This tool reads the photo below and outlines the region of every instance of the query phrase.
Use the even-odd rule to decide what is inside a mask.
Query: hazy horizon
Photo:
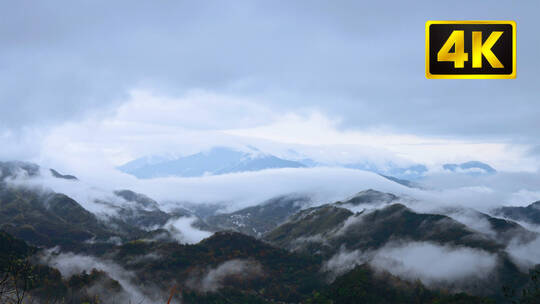
[[[540,43],[535,25],[538,2],[462,1],[449,5],[431,1],[393,3],[391,9],[384,3],[345,2],[338,7],[322,2],[271,3],[240,1],[225,7],[219,1],[200,5],[187,2],[166,2],[159,8],[142,3],[120,2],[105,6],[98,2],[76,5],[66,1],[42,3],[21,1],[2,4],[1,60],[2,77],[0,98],[5,109],[0,115],[0,159],[26,160],[66,170],[97,170],[114,167],[141,156],[171,153],[185,155],[216,146],[254,146],[269,153],[279,154],[291,149],[307,156],[336,162],[378,159],[432,165],[473,160],[483,161],[502,171],[538,171],[540,142],[537,136],[540,89],[534,81],[539,62],[534,59]],[[430,19],[511,19],[518,23],[518,77],[514,80],[427,80],[424,76],[424,23]],[[388,46],[396,47],[398,52],[387,52]]]

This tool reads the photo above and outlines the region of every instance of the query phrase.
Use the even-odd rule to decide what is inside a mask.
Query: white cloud
[[[462,223],[470,228],[486,235],[490,237],[495,238],[496,234],[488,220],[477,213],[474,209],[451,209],[440,213],[447,215],[451,217],[457,221]]]
[[[399,277],[413,281],[420,279],[425,285],[459,283],[468,278],[479,279],[484,279],[493,271],[497,264],[497,256],[484,251],[463,247],[443,246],[427,242],[412,242],[408,243],[389,243],[377,250],[364,252],[358,250],[348,251],[343,248],[324,264],[322,270],[330,272],[332,279],[364,263],[368,263],[377,270],[389,272]]]
[[[214,292],[221,288],[224,280],[229,276],[233,276],[237,279],[245,280],[262,275],[262,265],[256,261],[235,259],[227,261],[217,266],[217,267],[208,269],[201,279],[191,278],[188,282],[188,286],[203,292]]]
[[[332,279],[352,269],[358,265],[368,263],[377,270],[390,272],[392,274],[411,281],[420,280],[426,285],[459,283],[468,278],[479,279],[486,278],[497,265],[497,256],[484,251],[463,247],[457,247],[443,246],[427,242],[412,242],[408,243],[389,243],[377,250],[364,252],[358,250],[348,251],[343,248],[337,253],[324,263],[322,270],[330,272]]]
[[[358,250],[348,251],[341,247],[341,250],[324,263],[321,270],[330,273],[330,281],[334,280],[336,277],[341,275],[351,270],[358,265],[360,265],[368,261],[367,257],[362,253]]]
[[[510,206],[522,206],[525,204],[529,204],[533,202],[540,201],[540,191],[532,191],[524,189],[522,189],[512,194],[511,198],[506,202]]]
[[[98,216],[116,215],[116,209],[107,204],[99,203],[99,201],[107,202],[113,205],[122,206],[126,204],[125,200],[117,196],[109,189],[91,185],[87,183],[62,179],[52,177],[49,171],[44,168],[41,168],[39,177],[28,178],[26,177],[19,177],[15,179],[8,180],[8,184],[17,187],[30,187],[34,190],[44,193],[52,191],[64,194],[78,202],[82,207]]]
[[[532,202],[527,200],[516,203],[516,197],[524,188],[539,191],[538,184],[540,177],[533,174],[508,174],[500,173],[493,177],[472,177],[466,180],[468,185],[457,184],[448,176],[448,184],[440,183],[439,190],[429,190],[411,189],[390,181],[374,173],[351,169],[318,167],[314,168],[299,168],[273,169],[256,172],[249,172],[191,178],[183,178],[175,177],[140,180],[112,169],[97,169],[78,173],[69,171],[64,173],[76,174],[81,181],[75,182],[54,178],[47,174],[43,177],[19,182],[50,188],[54,191],[64,193],[76,200],[90,211],[99,213],[104,206],[94,203],[95,198],[121,204],[126,202],[112,194],[113,190],[128,189],[145,194],[158,201],[163,209],[168,210],[178,207],[178,202],[203,203],[224,203],[230,211],[260,203],[270,198],[284,194],[295,193],[310,195],[315,205],[342,200],[368,188],[395,194],[403,198],[399,201],[418,212],[445,213],[457,207],[471,208],[488,213],[493,209],[507,204],[516,205],[526,205]],[[379,208],[382,206],[361,206],[372,208]]]
[[[514,262],[520,266],[523,271],[525,271],[529,268],[540,263],[540,238],[536,238],[534,241],[527,243],[523,244],[518,242],[517,240],[509,245],[507,249],[510,255]]]
[[[256,172],[250,172],[195,178],[162,178],[150,180],[137,180],[131,187],[161,201],[166,208],[174,208],[174,202],[185,201],[200,203],[222,202],[227,204],[228,210],[232,210],[260,203],[270,198],[284,194],[297,193],[311,195],[315,205],[339,200],[349,196],[361,190],[372,188],[395,193],[401,193],[408,190],[408,188],[392,182],[376,174],[369,172],[349,169],[333,168],[290,168],[286,169],[273,169]]]
[[[441,282],[450,281],[457,281],[472,277],[478,279],[485,278],[493,270],[497,263],[497,259],[495,255],[479,250],[467,248],[457,248],[437,245],[425,242],[413,242],[406,244],[388,244],[376,252],[371,263],[374,267],[387,271],[395,275],[413,280],[418,279],[428,285]]]
[[[531,163],[535,165],[532,169],[536,169],[537,163],[531,159],[525,160],[528,146],[509,145],[502,143],[485,141],[459,140],[421,136],[403,133],[394,133],[387,131],[374,129],[366,130],[344,130],[339,128],[340,124],[340,119],[332,119],[319,112],[313,112],[309,115],[289,114],[269,124],[250,128],[225,130],[226,134],[256,138],[260,138],[280,143],[311,145],[356,145],[362,147],[369,147],[373,152],[382,151],[387,155],[393,155],[394,159],[404,158],[414,162],[431,165],[452,162],[462,162],[477,159],[479,154],[483,160],[503,170],[531,170]]]
[[[190,129],[206,129],[217,130],[230,128],[256,126],[270,122],[277,118],[277,114],[265,107],[258,100],[220,94],[216,94],[201,90],[190,91],[180,98],[173,98],[155,95],[147,91],[136,90],[131,93],[131,99],[119,107],[112,123],[131,123],[150,126],[177,127],[182,127]]]
[[[190,218],[185,217],[181,217],[181,218],[169,220],[164,226],[164,228],[170,231],[173,236],[178,242],[183,243],[192,244],[200,242],[203,239],[208,237],[212,235],[212,233],[205,231],[200,230],[194,227],[193,228],[193,223],[198,219],[194,217]]]
[[[89,273],[94,269],[105,272],[113,279],[119,282],[122,287],[127,293],[123,300],[137,303],[148,300],[148,297],[132,282],[135,278],[135,274],[126,270],[114,262],[100,259],[95,257],[70,253],[61,253],[59,254],[53,249],[45,252],[41,258],[42,262],[50,266],[58,269],[64,278],[68,278],[75,274],[79,274],[84,271]],[[100,296],[103,294],[97,294]]]
[[[314,108],[300,108],[283,110],[268,107],[258,99],[200,90],[192,90],[175,98],[143,90],[133,90],[123,103],[105,113],[88,114],[82,119],[44,128],[27,129],[23,132],[4,131],[0,136],[0,143],[7,148],[0,152],[0,158],[24,159],[49,164],[54,167],[76,170],[96,170],[109,169],[141,156],[155,154],[188,155],[210,147],[220,145],[238,147],[254,145],[266,152],[287,156],[288,150],[293,149],[301,155],[329,164],[367,161],[383,167],[390,162],[403,166],[419,163],[427,164],[431,170],[436,170],[441,163],[466,161],[478,159],[488,163],[500,170],[519,171],[533,171],[539,166],[538,161],[527,154],[529,146],[485,140],[463,140],[423,136],[380,129],[343,129],[340,116],[333,116]]]

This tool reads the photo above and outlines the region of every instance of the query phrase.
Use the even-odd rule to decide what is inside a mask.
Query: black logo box
[[[499,23],[490,24],[488,23],[477,24],[455,23],[432,23],[428,22],[426,30],[426,56],[428,56],[426,61],[428,74],[436,75],[512,75],[515,71],[514,63],[515,59],[514,49],[515,37],[514,25],[509,22],[505,24]],[[472,68],[472,31],[478,31],[482,32],[482,43],[486,40],[493,31],[502,31],[502,35],[493,46],[491,50],[498,59],[503,64],[504,68],[493,68],[483,55],[482,58],[482,68]],[[454,62],[448,61],[437,61],[437,54],[454,30],[459,30],[464,31],[464,48],[466,53],[468,53],[468,59],[464,64],[464,68],[454,68]],[[455,50],[453,46],[452,52]]]

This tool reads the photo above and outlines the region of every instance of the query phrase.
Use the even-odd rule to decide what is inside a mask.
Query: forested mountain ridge
[[[76,303],[91,301],[102,303],[125,302],[166,303],[171,288],[175,287],[174,300],[189,303],[354,303],[358,299],[371,303],[479,303],[504,302],[503,286],[519,291],[527,282],[528,274],[517,261],[512,246],[531,244],[538,236],[515,222],[472,210],[446,210],[442,214],[416,211],[406,205],[409,201],[397,195],[368,189],[341,201],[319,205],[303,195],[283,195],[237,211],[198,218],[193,212],[178,207],[175,211],[164,211],[158,202],[143,194],[128,190],[118,190],[111,193],[112,200],[97,200],[93,202],[114,211],[111,215],[93,214],[69,196],[46,189],[25,186],[24,182],[10,183],[12,177],[33,179],[40,174],[39,167],[25,163],[11,163],[4,172],[0,187],[1,247],[2,273],[9,276],[13,272],[23,281],[32,276],[33,281],[25,285],[28,293],[37,298]],[[415,279],[409,275],[411,269],[395,272],[408,264],[392,264],[396,256],[406,257],[419,248],[460,260],[462,255],[474,257],[486,275],[469,274],[444,282],[444,274],[432,273],[437,279],[424,276]],[[175,232],[190,233],[190,229],[207,229],[204,240],[189,245],[174,236]],[[453,215],[463,213],[474,218],[483,225],[474,225]],[[66,183],[80,182],[69,178]]]

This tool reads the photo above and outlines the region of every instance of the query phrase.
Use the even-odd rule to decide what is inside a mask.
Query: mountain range
[[[534,282],[513,255],[513,246],[528,246],[536,241],[538,234],[512,220],[537,222],[537,202],[525,207],[504,207],[489,214],[460,207],[439,212],[418,212],[407,205],[413,198],[367,189],[340,201],[315,204],[307,194],[291,194],[278,196],[249,207],[228,213],[190,211],[180,207],[172,211],[163,210],[159,202],[143,194],[125,189],[111,193],[116,199],[95,201],[113,211],[105,216],[88,211],[80,203],[64,194],[10,182],[10,176],[30,180],[47,171],[34,164],[19,162],[0,163],[0,274],[16,278],[17,286],[0,281],[0,288],[12,289],[23,285],[26,292],[38,300],[69,303],[116,303],[120,302],[167,303],[168,298],[184,303],[357,303],[361,301],[372,303],[504,303],[510,299],[530,304],[540,294],[529,288]],[[203,231],[207,236],[193,244],[186,244],[177,234],[188,234],[191,230]],[[420,260],[420,271],[427,271],[430,276],[411,276],[412,269],[400,270],[411,262],[399,258]],[[80,183],[75,177],[66,179],[64,174],[49,171],[51,175],[68,183]],[[466,214],[482,225],[472,225],[453,214]],[[428,260],[431,251],[442,259],[434,264]],[[452,261],[454,266],[449,268],[437,266]],[[514,296],[505,296],[505,290],[515,290]],[[540,265],[530,265],[529,270],[540,270]],[[173,225],[178,221],[188,224]],[[458,271],[465,273],[455,278]]]
[[[465,163],[457,164],[444,164],[443,169],[448,171],[455,172],[462,172],[474,175],[490,174],[494,174],[497,172],[494,168],[487,164],[483,163],[479,161],[470,161]]]
[[[527,206],[523,207],[517,207],[513,206],[511,207],[501,207],[494,210],[495,214],[512,220],[525,222],[531,224],[536,225],[540,225],[540,201],[532,203]]]
[[[139,178],[149,178],[174,176],[187,177],[193,177],[252,171],[256,171],[275,168],[301,168],[307,166],[297,161],[286,160],[272,155],[259,153],[258,151],[244,152],[223,147],[216,147],[207,151],[183,157],[173,158],[165,158],[147,157],[134,160],[119,167],[120,170],[126,173],[131,174]]]
[[[373,172],[408,186],[419,187],[415,182],[423,178],[429,171],[425,165],[421,164],[406,166],[400,166],[391,162],[382,165],[369,162],[363,162],[336,164],[321,163],[294,153],[299,158],[295,159],[281,158],[261,151],[253,147],[246,147],[243,151],[226,147],[215,147],[208,150],[186,156],[178,157],[166,156],[147,156],[136,159],[118,167],[119,171],[144,179],[162,177],[195,177],[233,173],[258,171],[267,169],[290,168],[308,168],[325,166],[355,169]],[[460,164],[444,164],[443,167],[447,172],[466,173],[474,175],[493,174],[497,171],[487,164],[477,161],[471,161]]]

